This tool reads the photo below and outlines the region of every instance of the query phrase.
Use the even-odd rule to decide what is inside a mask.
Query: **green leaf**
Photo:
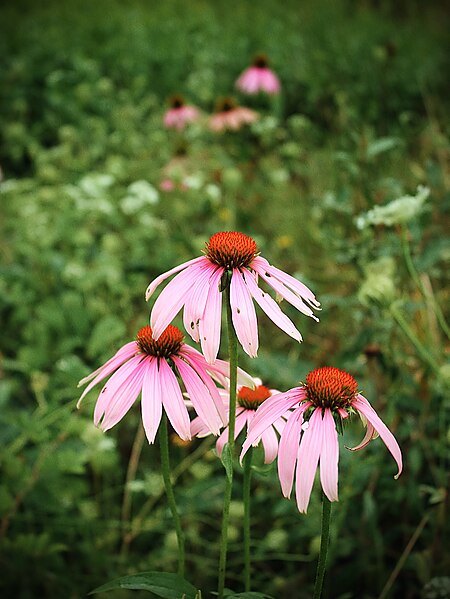
[[[224,446],[222,451],[221,460],[226,472],[227,477],[230,481],[232,479],[233,463],[233,458],[230,446],[228,442]]]
[[[93,590],[89,594],[99,593],[118,589],[142,590],[151,592],[157,596],[166,599],[194,599],[198,596],[197,591],[188,581],[176,574],[161,572],[141,572],[143,573],[121,577],[109,582]]]
[[[248,591],[250,592],[245,592],[234,594],[226,595],[226,599],[274,599],[272,596],[264,593],[254,592]]]

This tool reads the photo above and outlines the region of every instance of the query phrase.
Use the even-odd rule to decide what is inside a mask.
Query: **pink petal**
[[[152,310],[150,320],[150,325],[152,329],[154,339],[158,339],[163,332],[174,318],[185,303],[193,285],[194,285],[196,278],[202,270],[201,265],[196,264],[176,275],[163,290],[157,299]]]
[[[377,431],[397,463],[398,471],[395,476],[396,480],[400,475],[402,471],[402,456],[400,448],[394,436],[378,416],[366,398],[359,394],[356,399],[353,400],[352,405],[367,418],[368,421],[374,428]]]
[[[352,448],[346,446],[346,448],[350,450],[351,451],[356,451],[362,449],[368,445],[369,443],[374,437],[377,434],[374,428],[370,423],[371,422],[367,422],[367,426],[366,433],[362,441],[356,446]]]
[[[270,427],[262,433],[261,439],[264,449],[265,456],[264,463],[268,464],[273,462],[277,456],[278,450],[278,438],[273,427]]]
[[[169,419],[173,427],[179,436],[184,440],[188,440],[191,438],[190,427],[190,422],[187,408],[182,395],[178,381],[172,370],[164,359],[159,359],[159,376],[161,388],[162,400],[163,405]]]
[[[211,434],[211,432],[205,423],[201,419],[201,418],[197,416],[191,421],[190,428],[190,432],[192,437],[198,437],[200,438],[205,437]]]
[[[298,508],[301,513],[306,513],[309,502],[315,475],[317,468],[322,445],[323,431],[321,409],[315,409],[310,419],[308,428],[303,432],[298,453],[296,475],[296,498]]]
[[[280,439],[279,447],[278,468],[278,473],[283,495],[288,498],[290,498],[294,477],[295,466],[297,459],[302,428],[304,410],[302,406],[293,411],[288,419]]]
[[[202,266],[186,299],[183,315],[183,320],[185,328],[194,341],[198,342],[200,338],[199,335],[199,322],[205,310],[210,290],[210,281],[215,273],[211,273],[210,263],[206,268]]]
[[[172,269],[160,275],[155,279],[151,282],[146,291],[146,302],[150,298],[153,293],[162,281],[174,274],[186,268],[199,262],[208,261],[204,256],[201,256],[183,263]]]
[[[244,409],[239,412],[236,412],[235,431],[234,439],[236,439],[244,427],[247,421],[247,411]],[[221,457],[224,445],[228,441],[229,437],[229,427],[227,426],[218,439],[216,443],[216,447],[217,451],[219,457]]]
[[[314,307],[319,308],[320,304],[311,290],[305,285],[295,278],[281,270],[269,264],[269,263],[265,258],[258,256],[251,263],[250,267],[260,274],[264,273],[276,278],[277,279],[292,290],[298,297],[307,301]]]
[[[126,344],[111,358],[102,366],[89,375],[81,380],[77,385],[80,386],[91,380],[90,384],[85,389],[77,403],[77,408],[79,408],[82,400],[91,389],[102,380],[114,371],[127,360],[139,351],[139,347],[135,341]]]
[[[142,391],[141,410],[144,429],[149,443],[153,444],[158,430],[162,414],[162,394],[161,383],[158,371],[158,360],[152,357],[148,360],[143,382]]]
[[[103,431],[107,431],[120,421],[129,410],[137,398],[141,391],[146,367],[146,361],[142,359],[133,372],[115,394],[111,399],[110,403],[106,407],[105,413],[102,421],[100,427]]]
[[[264,401],[257,410],[248,430],[247,438],[244,442],[240,459],[241,461],[246,452],[261,436],[266,429],[272,426],[277,419],[288,410],[300,402],[304,396],[304,392],[303,388],[294,388],[287,392],[274,395]]]
[[[303,303],[302,299],[298,298],[298,296],[291,291],[281,282],[273,276],[268,277],[263,269],[259,273],[261,277],[265,280],[267,284],[275,290],[280,297],[284,299],[290,303],[301,312],[306,315],[318,320],[316,316],[313,313],[310,307]]]
[[[115,395],[120,392],[122,385],[126,384],[130,376],[132,376],[142,359],[142,354],[138,354],[130,359],[117,370],[105,384],[98,397],[94,410],[94,423],[97,427],[101,419],[107,409],[109,410],[114,400]]]
[[[207,387],[194,369],[183,360],[174,356],[173,360],[179,372],[185,386],[190,399],[197,413],[209,428],[213,434],[217,435],[222,425],[222,420],[219,414],[215,403]]]
[[[334,420],[330,409],[328,407],[324,412],[322,424],[323,437],[322,442],[322,449],[320,455],[320,477],[323,491],[330,501],[338,501],[338,466],[339,452],[338,437]]]
[[[251,357],[256,357],[258,348],[258,332],[256,314],[249,290],[246,285],[240,272],[238,269],[233,269],[233,273],[230,286],[230,298],[232,313],[233,325],[238,339],[246,353]]]
[[[220,281],[223,273],[223,269],[218,269],[211,277],[209,284],[209,290],[204,311],[199,323],[199,332],[201,345],[203,353],[207,362],[212,363],[216,360],[220,344],[221,322],[222,300],[222,294],[219,290]]]
[[[199,376],[207,388],[210,394],[221,420],[223,425],[228,424],[228,418],[223,400],[214,382],[208,373],[207,369],[209,366],[201,354],[199,354],[199,358],[194,358],[188,353],[183,352],[183,348],[188,347],[183,344],[180,354]]]
[[[283,331],[296,340],[300,342],[302,338],[300,333],[297,329],[294,324],[281,310],[277,303],[267,294],[260,289],[257,284],[253,275],[247,271],[244,275],[247,286],[251,294],[260,307],[273,322]]]

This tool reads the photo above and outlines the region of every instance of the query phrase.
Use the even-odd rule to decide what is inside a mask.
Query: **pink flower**
[[[225,130],[239,130],[243,125],[250,124],[259,118],[259,114],[256,112],[248,108],[237,106],[232,99],[225,99],[219,103],[216,113],[211,116],[210,115],[209,124],[210,129],[215,132],[221,132]]]
[[[236,82],[236,87],[241,91],[247,94],[253,95],[262,92],[272,95],[278,94],[280,92],[281,86],[278,78],[272,70],[268,68],[267,58],[263,55],[260,55],[255,58],[253,65],[245,70],[240,76]]]
[[[167,178],[161,181],[159,186],[162,191],[169,192],[173,191],[175,188],[175,184],[171,179]]]
[[[365,397],[358,393],[357,382],[347,373],[335,367],[322,367],[309,373],[303,385],[272,397],[259,408],[252,422],[242,451],[241,458],[252,444],[282,415],[286,415],[286,410],[293,409],[281,434],[278,456],[278,473],[284,497],[290,497],[294,479],[294,469],[296,473],[296,498],[299,511],[306,513],[316,471],[320,460],[320,478],[323,491],[330,501],[338,501],[338,463],[339,453],[338,438],[335,421],[347,418],[349,414],[357,412],[367,427],[366,435],[361,443],[351,450],[360,450],[379,434],[398,465],[397,479],[402,470],[402,454],[397,442],[392,434],[376,413]]]
[[[164,126],[167,128],[181,130],[189,123],[197,120],[200,114],[199,110],[195,106],[185,105],[183,99],[179,96],[175,96],[171,101],[171,108],[166,111],[163,118]]]
[[[238,387],[236,412],[235,435],[235,440],[244,428],[248,428],[253,419],[257,409],[264,401],[279,391],[265,387],[260,379],[254,379],[255,389],[243,385]],[[277,433],[281,434],[285,424],[285,418],[281,415],[274,423],[263,432],[260,439],[256,440],[254,444],[256,446],[261,440],[263,446],[266,464],[273,462],[277,455],[278,451],[278,438]],[[204,437],[212,433],[199,416],[191,422],[191,432],[192,436]],[[219,437],[216,443],[216,448],[220,458],[223,448],[229,437],[229,428],[227,426]],[[229,414],[229,392],[225,390],[218,390],[225,403],[227,414]]]
[[[195,349],[183,343],[183,334],[175,327],[169,324],[156,340],[149,325],[140,329],[135,340],[126,344],[110,359],[102,366],[81,381],[79,385],[89,384],[84,391],[77,405],[93,387],[108,376],[112,375],[103,388],[97,400],[94,412],[94,423],[104,431],[108,430],[120,421],[130,409],[140,393],[142,398],[141,405],[143,424],[149,443],[153,443],[160,423],[163,407],[175,431],[183,440],[191,439],[189,415],[180,384],[180,379],[197,413],[214,434],[218,434],[221,427],[227,423],[226,414],[223,403],[212,377],[225,386],[229,375],[229,364],[220,360],[213,365],[207,364],[202,354]],[[239,375],[241,381],[251,381],[250,377],[240,370]]]
[[[184,305],[184,325],[193,340],[201,343],[202,350],[208,363],[213,363],[217,355],[220,343],[221,323],[222,290],[229,284],[233,323],[238,339],[246,353],[252,357],[256,357],[258,348],[258,330],[254,300],[274,323],[294,339],[301,342],[302,336],[293,323],[281,310],[278,304],[258,286],[258,277],[265,281],[280,297],[285,299],[304,314],[317,320],[311,309],[321,306],[314,295],[304,284],[270,264],[267,260],[260,256],[256,243],[251,237],[239,232],[221,232],[213,235],[205,247],[205,255],[188,261],[160,275],[147,287],[146,296],[147,301],[160,283],[173,274],[179,273],[165,288],[156,300],[150,318],[150,322],[155,338],[158,338]]]

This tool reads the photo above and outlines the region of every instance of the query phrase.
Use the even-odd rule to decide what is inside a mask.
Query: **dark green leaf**
[[[228,479],[231,480],[232,476],[233,462],[233,457],[232,455],[230,446],[228,442],[224,445],[224,446],[221,457],[221,460],[224,466]]]
[[[160,572],[142,572],[142,573],[119,578],[109,582],[93,590],[90,594],[100,593],[117,589],[142,590],[149,591],[159,597],[166,599],[194,599],[198,596],[195,588],[188,582],[177,574]]]

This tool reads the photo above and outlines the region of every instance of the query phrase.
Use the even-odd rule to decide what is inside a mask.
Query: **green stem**
[[[252,455],[253,448],[251,446],[244,457],[243,491],[244,515],[243,531],[244,545],[244,571],[245,591],[248,592],[251,590],[251,564],[250,553],[251,529],[250,525],[251,479],[252,469],[251,471]]]
[[[227,451],[231,461],[231,465],[227,473],[225,483],[220,550],[218,580],[218,598],[223,599],[224,593],[228,538],[229,515],[232,489],[233,472],[232,461],[234,453],[234,445],[236,406],[237,382],[238,350],[237,338],[232,321],[232,315],[230,297],[230,288],[228,284],[225,290],[228,339],[229,358],[230,370],[230,382],[228,438],[228,447],[224,446],[224,452]]]
[[[159,433],[159,437],[161,454],[161,467],[164,484],[169,507],[171,511],[174,525],[177,537],[178,547],[178,572],[180,576],[184,577],[185,558],[185,541],[180,519],[175,500],[171,478],[169,458],[169,447],[168,432],[167,417],[165,412],[162,417]]]
[[[331,503],[323,493],[322,500],[322,522],[321,541],[317,571],[313,597],[313,599],[320,599],[322,592],[323,582],[326,568],[326,564],[329,541],[329,535],[331,512]]]
[[[433,306],[434,312],[439,323],[446,336],[450,339],[450,328],[448,326],[441,308],[434,295],[431,290],[431,294],[426,290],[421,280],[418,272],[414,265],[408,240],[408,233],[407,229],[403,228],[401,230],[401,236],[403,253],[406,265],[409,273],[424,298],[430,300]]]
[[[439,366],[432,357],[430,353],[423,346],[403,316],[400,311],[398,311],[396,307],[393,303],[390,307],[390,311],[392,315],[404,333],[408,338],[414,346],[417,352],[421,358],[435,373],[439,373]]]

